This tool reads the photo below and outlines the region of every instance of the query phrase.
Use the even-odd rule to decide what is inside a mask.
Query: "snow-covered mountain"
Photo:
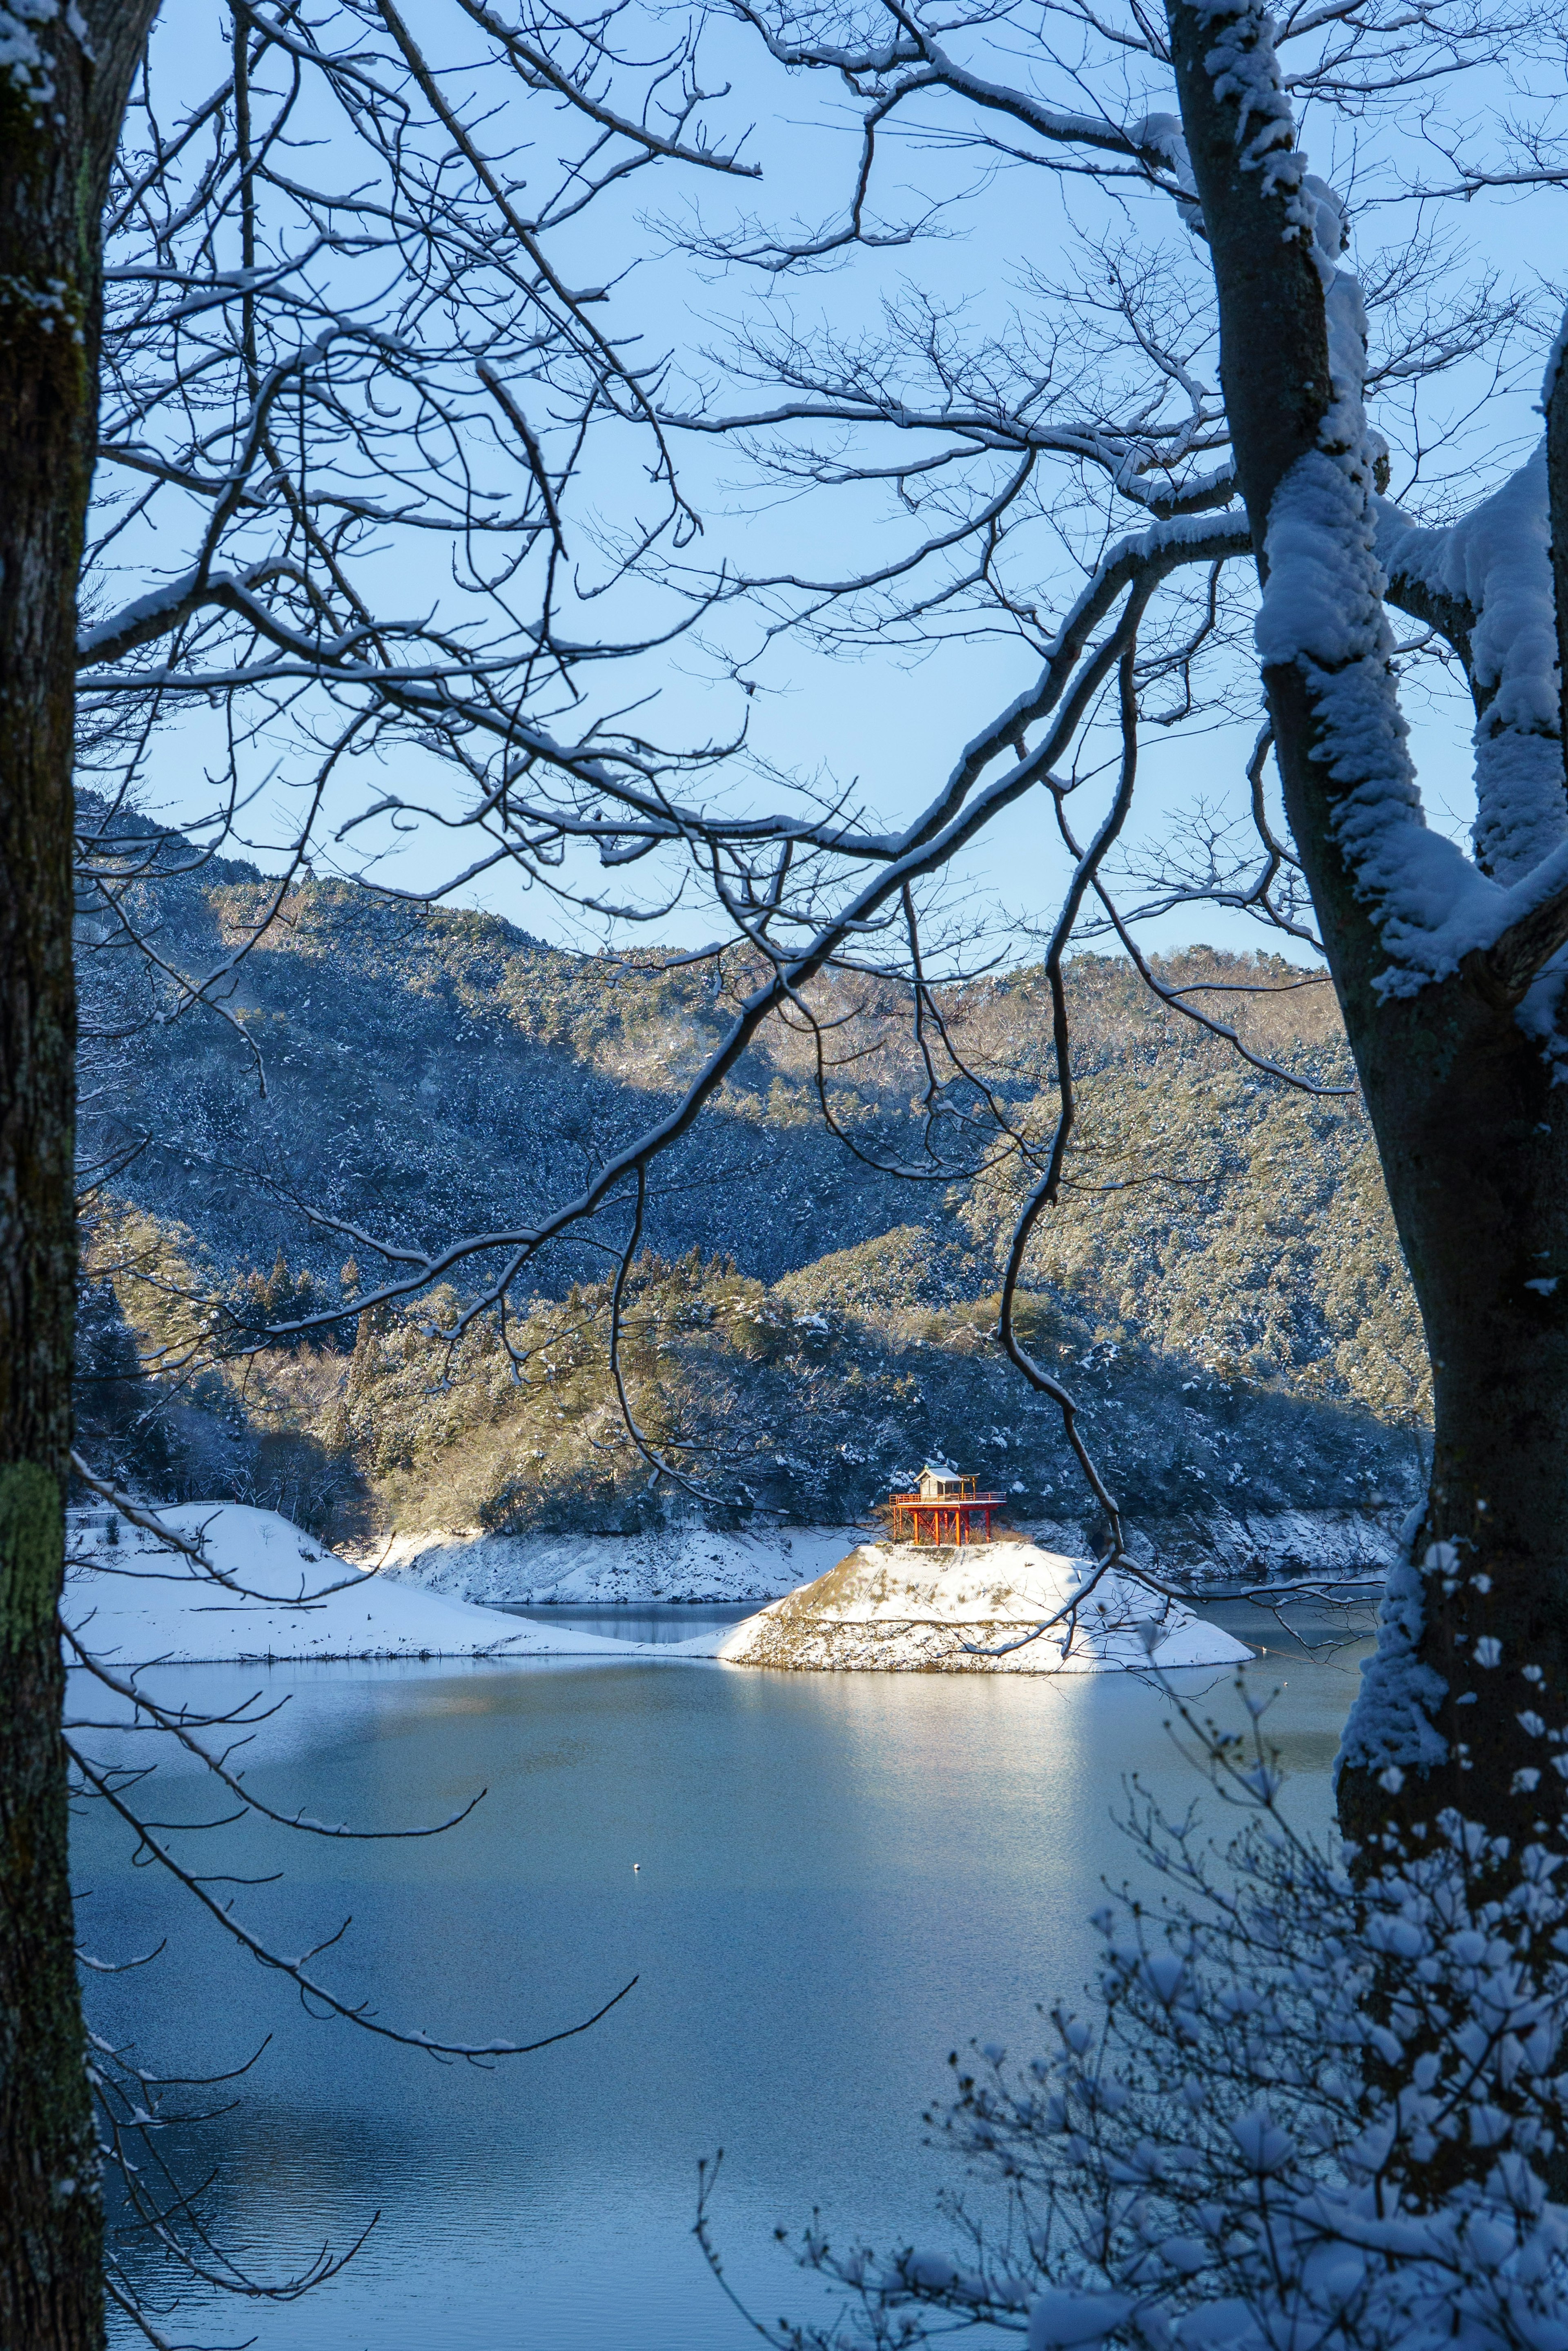
[[[163,1497],[221,1495],[280,1508],[337,1541],[424,1542],[458,1530],[474,1576],[482,1541],[654,1542],[694,1594],[708,1531],[853,1526],[933,1450],[985,1475],[1020,1524],[1096,1537],[1054,1405],[1032,1393],[993,1346],[995,1248],[1012,1214],[1004,1171],[974,1192],[879,1174],[866,1159],[909,1153],[918,1071],[872,985],[839,1008],[849,1070],[835,1107],[866,1150],[846,1151],[817,1116],[808,1047],[785,1029],[763,1036],[705,1118],[653,1176],[629,1343],[653,1418],[700,1470],[695,1505],[625,1444],[603,1378],[603,1232],[568,1245],[537,1270],[524,1383],[477,1340],[452,1358],[432,1311],[343,1323],[327,1343],[192,1371],[212,1343],[192,1301],[221,1296],[228,1339],[244,1343],[304,1309],[348,1304],[370,1273],[306,1206],[407,1247],[526,1220],[667,1107],[719,1031],[740,974],[566,954],[483,914],[422,913],[306,880],[237,970],[222,1008],[141,1027],[118,1055],[87,1130],[90,1155],[130,1155],[91,1221],[82,1327],[81,1425],[99,1458]],[[1380,1557],[1421,1479],[1421,1350],[1366,1134],[1355,1104],[1284,1100],[1148,1010],[1126,968],[1088,959],[1075,976],[1087,1151],[1115,1178],[1065,1200],[1023,1308],[1033,1346],[1078,1395],[1096,1451],[1142,1540],[1192,1576],[1219,1557],[1231,1579],[1333,1559],[1350,1568]],[[947,1010],[975,1063],[1026,1122],[1050,1076],[1051,1038],[1037,974],[1023,969],[953,991]],[[261,879],[235,862],[148,884],[163,956],[194,973],[214,967],[255,918]],[[1268,1043],[1334,1075],[1344,1057],[1331,1007],[1306,990],[1279,999],[1296,1029]],[[137,1381],[133,1334],[160,1364],[183,1368]],[[622,1562],[602,1576],[641,1590],[645,1574]]]

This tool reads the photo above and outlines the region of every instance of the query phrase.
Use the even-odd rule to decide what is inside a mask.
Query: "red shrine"
[[[961,1545],[992,1541],[992,1514],[1002,1506],[1002,1495],[976,1492],[977,1479],[927,1466],[921,1474],[917,1492],[892,1493],[887,1511],[893,1541],[936,1545]]]

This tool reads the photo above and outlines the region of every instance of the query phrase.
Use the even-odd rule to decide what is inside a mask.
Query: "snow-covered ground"
[[[171,1531],[202,1545],[216,1576],[149,1533],[97,1510],[72,1513],[65,1620],[99,1658],[124,1666],[356,1658],[572,1656],[609,1662],[715,1659],[725,1664],[817,1669],[1077,1672],[1238,1664],[1251,1653],[1179,1603],[1165,1603],[1135,1579],[1107,1573],[1094,1581],[1092,1565],[1020,1540],[944,1552],[905,1545],[846,1544],[843,1531],[816,1530],[760,1562],[753,1546],[727,1570],[732,1593],[766,1570],[779,1579],[793,1568],[793,1589],[740,1625],[674,1643],[633,1643],[521,1618],[410,1580],[410,1562],[399,1576],[337,1559],[279,1514],[231,1502],[170,1507],[160,1514]],[[1075,1604],[1072,1619],[999,1656],[974,1656],[967,1644],[996,1648]],[[572,1597],[603,1600],[603,1583],[578,1585]],[[669,1562],[645,1565],[644,1573],[670,1575]]]
[[[65,1622],[106,1662],[127,1665],[386,1657],[557,1656],[668,1658],[688,1646],[622,1642],[563,1627],[557,1630],[360,1569],[331,1554],[277,1513],[232,1502],[170,1507],[158,1514],[188,1541],[202,1535],[208,1558],[244,1592],[232,1592],[181,1553],[159,1547],[154,1537],[121,1520],[117,1543],[108,1541],[109,1513],[99,1510],[71,1513],[71,1553],[64,1604]]]
[[[776,1598],[826,1572],[869,1536],[865,1526],[833,1525],[732,1533],[682,1526],[644,1535],[494,1535],[470,1529],[400,1535],[367,1556],[390,1579],[483,1604],[510,1602],[534,1605],[759,1602]],[[1128,1545],[1138,1562],[1192,1591],[1318,1575],[1335,1580],[1384,1573],[1396,1558],[1400,1510],[1238,1513],[1218,1506],[1214,1511],[1132,1527]],[[1032,1524],[1019,1531],[1044,1549],[1075,1557],[1095,1548],[1087,1527],[1066,1520]]]
[[[466,1531],[400,1536],[368,1556],[383,1561],[382,1577],[483,1604],[504,1601],[537,1605],[743,1602],[774,1598],[823,1573],[864,1538],[865,1530],[852,1527],[797,1528],[756,1533],[716,1533],[695,1526],[642,1535],[505,1536]]]
[[[1231,1635],[1134,1580],[1021,1541],[999,1541],[989,1545],[936,1550],[906,1544],[864,1544],[815,1583],[777,1601],[717,1638],[716,1654],[727,1663],[797,1670],[990,1671],[1046,1674],[1222,1666],[1245,1662],[1252,1653]],[[1044,1623],[1050,1629],[1028,1639]]]

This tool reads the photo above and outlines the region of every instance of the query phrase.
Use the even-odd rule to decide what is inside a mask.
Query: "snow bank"
[[[789,1591],[836,1562],[861,1535],[856,1527],[800,1528],[756,1533],[716,1533],[700,1527],[680,1527],[644,1535],[493,1535],[469,1530],[397,1536],[386,1552],[381,1577],[487,1604],[501,1601],[538,1605],[575,1604],[723,1603],[770,1599]]]
[[[1107,1573],[1096,1580],[1092,1562],[1045,1551],[1026,1541],[958,1548],[863,1543],[828,1573],[711,1640],[711,1652],[729,1664],[807,1670],[1101,1672],[1142,1667],[1214,1667],[1245,1662],[1252,1653],[1232,1636],[1128,1577]],[[991,1656],[971,1654],[976,1647],[1005,1651]],[[1037,1639],[1023,1639],[1048,1623]]]
[[[234,1593],[145,1532],[120,1521],[118,1543],[109,1543],[103,1512],[72,1513],[64,1618],[102,1660],[118,1665],[400,1657],[576,1656],[614,1660],[670,1655],[667,1647],[547,1627],[359,1569],[329,1552],[279,1514],[232,1502],[168,1507],[159,1515],[187,1541],[202,1534],[213,1566],[257,1598]]]

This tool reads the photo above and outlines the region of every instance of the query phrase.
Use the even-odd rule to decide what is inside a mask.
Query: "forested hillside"
[[[825,1125],[811,1029],[775,1023],[709,1115],[660,1166],[628,1300],[624,1372],[644,1433],[688,1482],[656,1476],[627,1437],[604,1364],[615,1224],[554,1259],[512,1333],[516,1363],[487,1326],[450,1343],[456,1293],[348,1319],[322,1343],[268,1344],[265,1332],[306,1306],[347,1305],[375,1279],[370,1254],[308,1218],[307,1207],[396,1246],[523,1220],[645,1125],[709,1047],[747,977],[738,956],[669,970],[651,954],[615,960],[555,950],[490,916],[420,912],[306,878],[212,1009],[146,1025],[96,1055],[84,1148],[110,1171],[89,1205],[81,1410],[90,1443],[151,1491],[271,1500],[337,1539],[397,1527],[631,1528],[687,1508],[716,1519],[856,1517],[935,1450],[1001,1484],[1022,1518],[1083,1515],[1082,1493],[1056,1422],[993,1345],[994,1293],[1021,1185],[1015,1151],[965,1184],[950,1141],[923,1183],[876,1171],[868,1159],[919,1165],[927,1080],[893,994],[874,977],[838,974],[813,1004],[836,1064],[821,1080],[841,1140]],[[1128,1509],[1161,1519],[1220,1497],[1252,1509],[1347,1507],[1401,1496],[1413,1473],[1426,1404],[1416,1316],[1358,1102],[1292,1092],[1154,1000],[1124,962],[1086,956],[1071,975],[1083,1126],[1062,1208],[1038,1228],[1025,1317],[1034,1344],[1084,1395],[1091,1437]],[[1026,968],[947,989],[938,1126],[989,1089],[1025,1137],[1050,1131],[1051,1034],[1039,972]],[[1161,968],[1237,1023],[1254,1048],[1331,1086],[1350,1077],[1331,993],[1282,964],[1197,953]],[[236,864],[145,886],[162,956],[187,972],[215,968],[255,924],[267,885]],[[88,1002],[109,1002],[116,983],[88,958]]]

